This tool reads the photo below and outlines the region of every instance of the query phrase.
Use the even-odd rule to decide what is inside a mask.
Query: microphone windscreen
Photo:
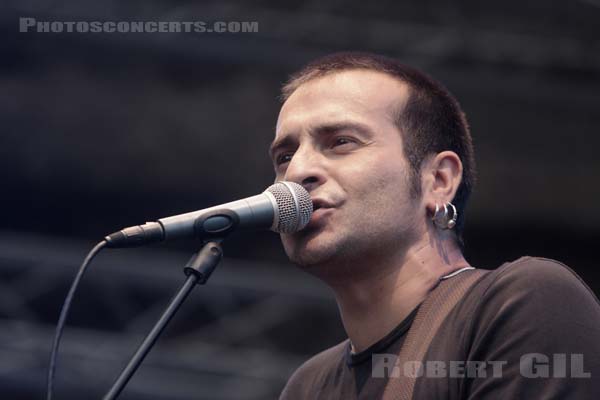
[[[311,217],[313,210],[313,204],[309,193],[300,185],[294,182],[282,181],[274,184],[267,188],[265,192],[269,192],[275,199],[277,205],[277,209],[275,215],[277,222],[273,224],[273,230],[282,233],[293,233],[301,230],[307,225]]]

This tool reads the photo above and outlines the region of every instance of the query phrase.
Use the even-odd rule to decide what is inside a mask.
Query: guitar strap
[[[405,376],[403,366],[408,362],[422,361],[434,336],[449,313],[474,283],[489,271],[476,269],[462,272],[455,276],[441,281],[429,294],[421,305],[409,330],[398,356],[397,364],[400,368],[400,374],[396,377],[390,377],[383,394],[382,400],[411,400],[417,374],[409,374],[412,376]]]

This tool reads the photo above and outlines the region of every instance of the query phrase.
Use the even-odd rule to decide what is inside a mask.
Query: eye
[[[293,154],[291,153],[283,153],[281,154],[276,156],[275,159],[275,164],[278,166],[286,163],[290,161],[291,161]]]
[[[336,137],[333,142],[332,147],[337,148],[341,147],[344,148],[350,147],[356,145],[357,141],[351,138],[345,137]]]

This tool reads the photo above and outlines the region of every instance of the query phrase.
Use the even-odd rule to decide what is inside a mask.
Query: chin
[[[282,238],[283,245],[290,261],[309,273],[322,277],[329,276],[341,264],[346,264],[349,259],[351,259],[355,249],[344,241],[340,242],[339,237],[330,235],[325,235],[321,234],[317,236],[306,236],[301,239],[296,237],[292,237]]]
[[[317,251],[314,249],[299,248],[298,247],[288,250],[286,248],[286,252],[291,262],[301,267],[306,268],[317,265],[322,264],[331,258],[331,254],[327,254],[327,252]]]
[[[303,268],[308,268],[319,265],[325,264],[335,258],[339,254],[338,247],[332,243],[328,243],[322,238],[317,239],[313,237],[295,238],[288,237],[284,239],[282,236],[282,240],[284,247],[286,253],[291,262]]]

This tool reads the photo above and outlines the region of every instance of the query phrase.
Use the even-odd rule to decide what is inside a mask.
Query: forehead
[[[353,120],[367,124],[387,121],[393,123],[394,112],[404,106],[408,98],[408,85],[401,81],[385,73],[367,70],[351,70],[347,71],[336,72],[310,80],[297,88],[282,106],[277,123],[276,135],[298,129],[300,125],[308,123],[313,124],[325,124],[340,120]]]

